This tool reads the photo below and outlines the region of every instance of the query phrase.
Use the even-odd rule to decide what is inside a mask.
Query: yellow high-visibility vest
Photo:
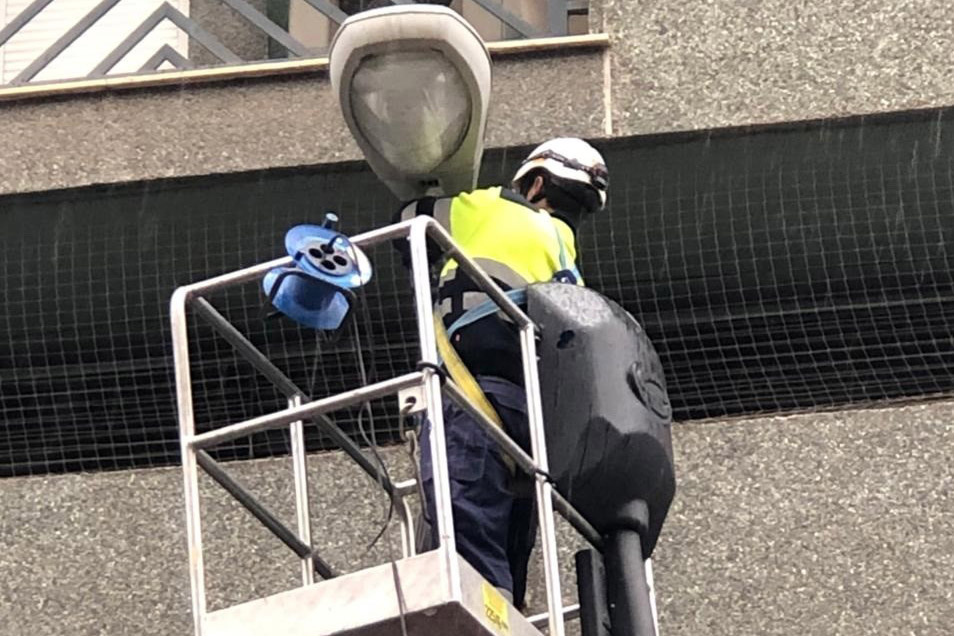
[[[428,200],[425,209],[418,200],[402,210],[401,219],[408,219],[422,213],[432,215],[451,235],[455,242],[493,278],[506,288],[521,289],[532,283],[550,281],[558,271],[573,270],[580,285],[582,280],[575,267],[576,249],[574,233],[567,223],[527,203],[522,197],[500,187],[492,187],[445,198]],[[456,261],[450,260],[441,268],[440,283],[442,288],[456,276],[458,267]],[[486,300],[485,294],[474,291],[463,294],[463,309],[467,310]],[[439,314],[446,317],[452,309],[447,298],[439,306]]]
[[[450,233],[452,237],[470,257],[478,261],[491,276],[515,289],[532,283],[550,281],[559,270],[573,266],[576,256],[574,231],[563,221],[552,216],[544,210],[540,210],[502,194],[501,186],[461,194],[451,199],[446,219],[438,218],[440,211],[435,204],[435,217]],[[452,259],[444,267],[441,273],[442,281],[458,266]],[[564,257],[566,265],[561,265],[561,240]]]

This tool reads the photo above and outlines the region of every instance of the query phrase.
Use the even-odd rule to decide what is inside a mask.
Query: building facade
[[[946,2],[641,2],[592,0],[588,7],[560,4],[561,23],[545,3],[510,3],[503,22],[480,3],[455,5],[493,42],[494,89],[482,183],[504,180],[527,147],[555,134],[592,138],[612,160],[611,211],[584,235],[586,278],[640,317],[662,353],[678,419],[673,431],[679,487],[654,562],[663,634],[947,634],[953,621],[954,502],[952,496],[954,262],[947,247],[954,236],[954,125],[947,107],[954,103],[954,9]],[[9,634],[185,634],[191,629],[186,549],[166,330],[168,297],[176,286],[275,257],[282,228],[339,209],[349,231],[387,223],[396,204],[364,167],[339,114],[320,53],[335,23],[303,2],[249,4],[312,53],[294,56],[245,14],[216,0],[167,5],[141,5],[110,16],[129,33],[161,10],[163,18],[106,72],[94,73],[125,40],[87,33],[88,49],[64,51],[29,80],[23,73],[73,24],[105,4],[81,3],[6,40],[16,15],[39,3],[0,2],[0,213],[3,247],[0,378],[5,454],[0,485],[0,623]],[[203,487],[211,608],[261,596],[296,585],[297,559],[210,482]],[[386,515],[385,499],[340,454],[322,451],[310,456],[315,543],[343,571],[389,559],[387,541],[366,549]],[[319,393],[331,392],[357,372],[347,353],[285,329],[258,324],[247,295],[222,297],[220,306],[253,331],[266,352]],[[209,363],[196,370],[208,426],[273,401],[224,350],[198,334]],[[382,255],[366,320],[375,352],[371,371],[383,376],[407,361],[400,272]],[[290,520],[293,491],[282,439],[262,439],[229,450],[230,465],[252,491]],[[383,451],[397,473],[411,473],[402,447]],[[569,568],[575,543],[566,532],[560,559]]]

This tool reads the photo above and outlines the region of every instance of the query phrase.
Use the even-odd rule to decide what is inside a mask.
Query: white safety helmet
[[[537,169],[542,169],[557,178],[582,184],[595,190],[599,196],[599,209],[603,208],[606,202],[608,182],[608,171],[602,155],[586,141],[578,138],[554,138],[536,147],[527,157],[517,170],[512,180],[515,187],[525,175]]]

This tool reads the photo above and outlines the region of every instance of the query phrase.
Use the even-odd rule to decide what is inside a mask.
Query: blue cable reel
[[[349,314],[356,300],[354,291],[370,280],[373,269],[366,255],[344,235],[337,231],[338,217],[328,212],[322,225],[299,225],[290,229],[285,236],[285,249],[295,262],[290,266],[275,268],[267,273],[263,280],[263,287],[269,301],[280,313],[305,326],[320,330],[337,330]]]

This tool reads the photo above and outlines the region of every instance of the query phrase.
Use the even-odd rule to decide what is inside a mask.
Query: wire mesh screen
[[[588,269],[597,288],[620,301],[643,322],[660,351],[673,394],[676,418],[685,419],[868,403],[886,399],[949,392],[954,387],[952,314],[954,310],[953,261],[949,248],[954,238],[953,127],[949,113],[938,112],[864,121],[807,124],[799,128],[689,137],[682,141],[643,140],[638,149],[616,141],[609,153],[615,169],[628,166],[614,184],[612,213],[599,219],[586,237]]]
[[[954,124],[949,113],[940,112],[714,133],[618,139],[599,144],[611,169],[610,208],[582,229],[582,267],[588,284],[624,304],[645,326],[661,355],[677,420],[853,405],[954,391],[954,260],[948,250],[954,235]],[[314,168],[0,197],[0,475],[164,465],[178,461],[178,445],[167,301],[177,286],[281,256],[284,231],[300,222],[319,222],[325,210],[336,210],[349,234],[388,223],[398,204],[360,163]],[[316,398],[408,371],[418,357],[409,278],[387,245],[371,252],[375,273],[346,329],[329,338],[267,314],[257,283],[212,294],[208,299],[300,386]],[[285,399],[207,326],[193,318],[191,335],[197,424],[201,431],[284,407]],[[360,417],[357,409],[335,415],[339,425],[360,440],[359,426],[382,443],[395,438],[396,420],[382,402]],[[287,451],[287,435],[275,432],[221,446],[218,457],[258,457]],[[525,147],[487,152],[481,183],[505,182],[525,152]],[[310,449],[329,445],[317,426],[306,426]]]

